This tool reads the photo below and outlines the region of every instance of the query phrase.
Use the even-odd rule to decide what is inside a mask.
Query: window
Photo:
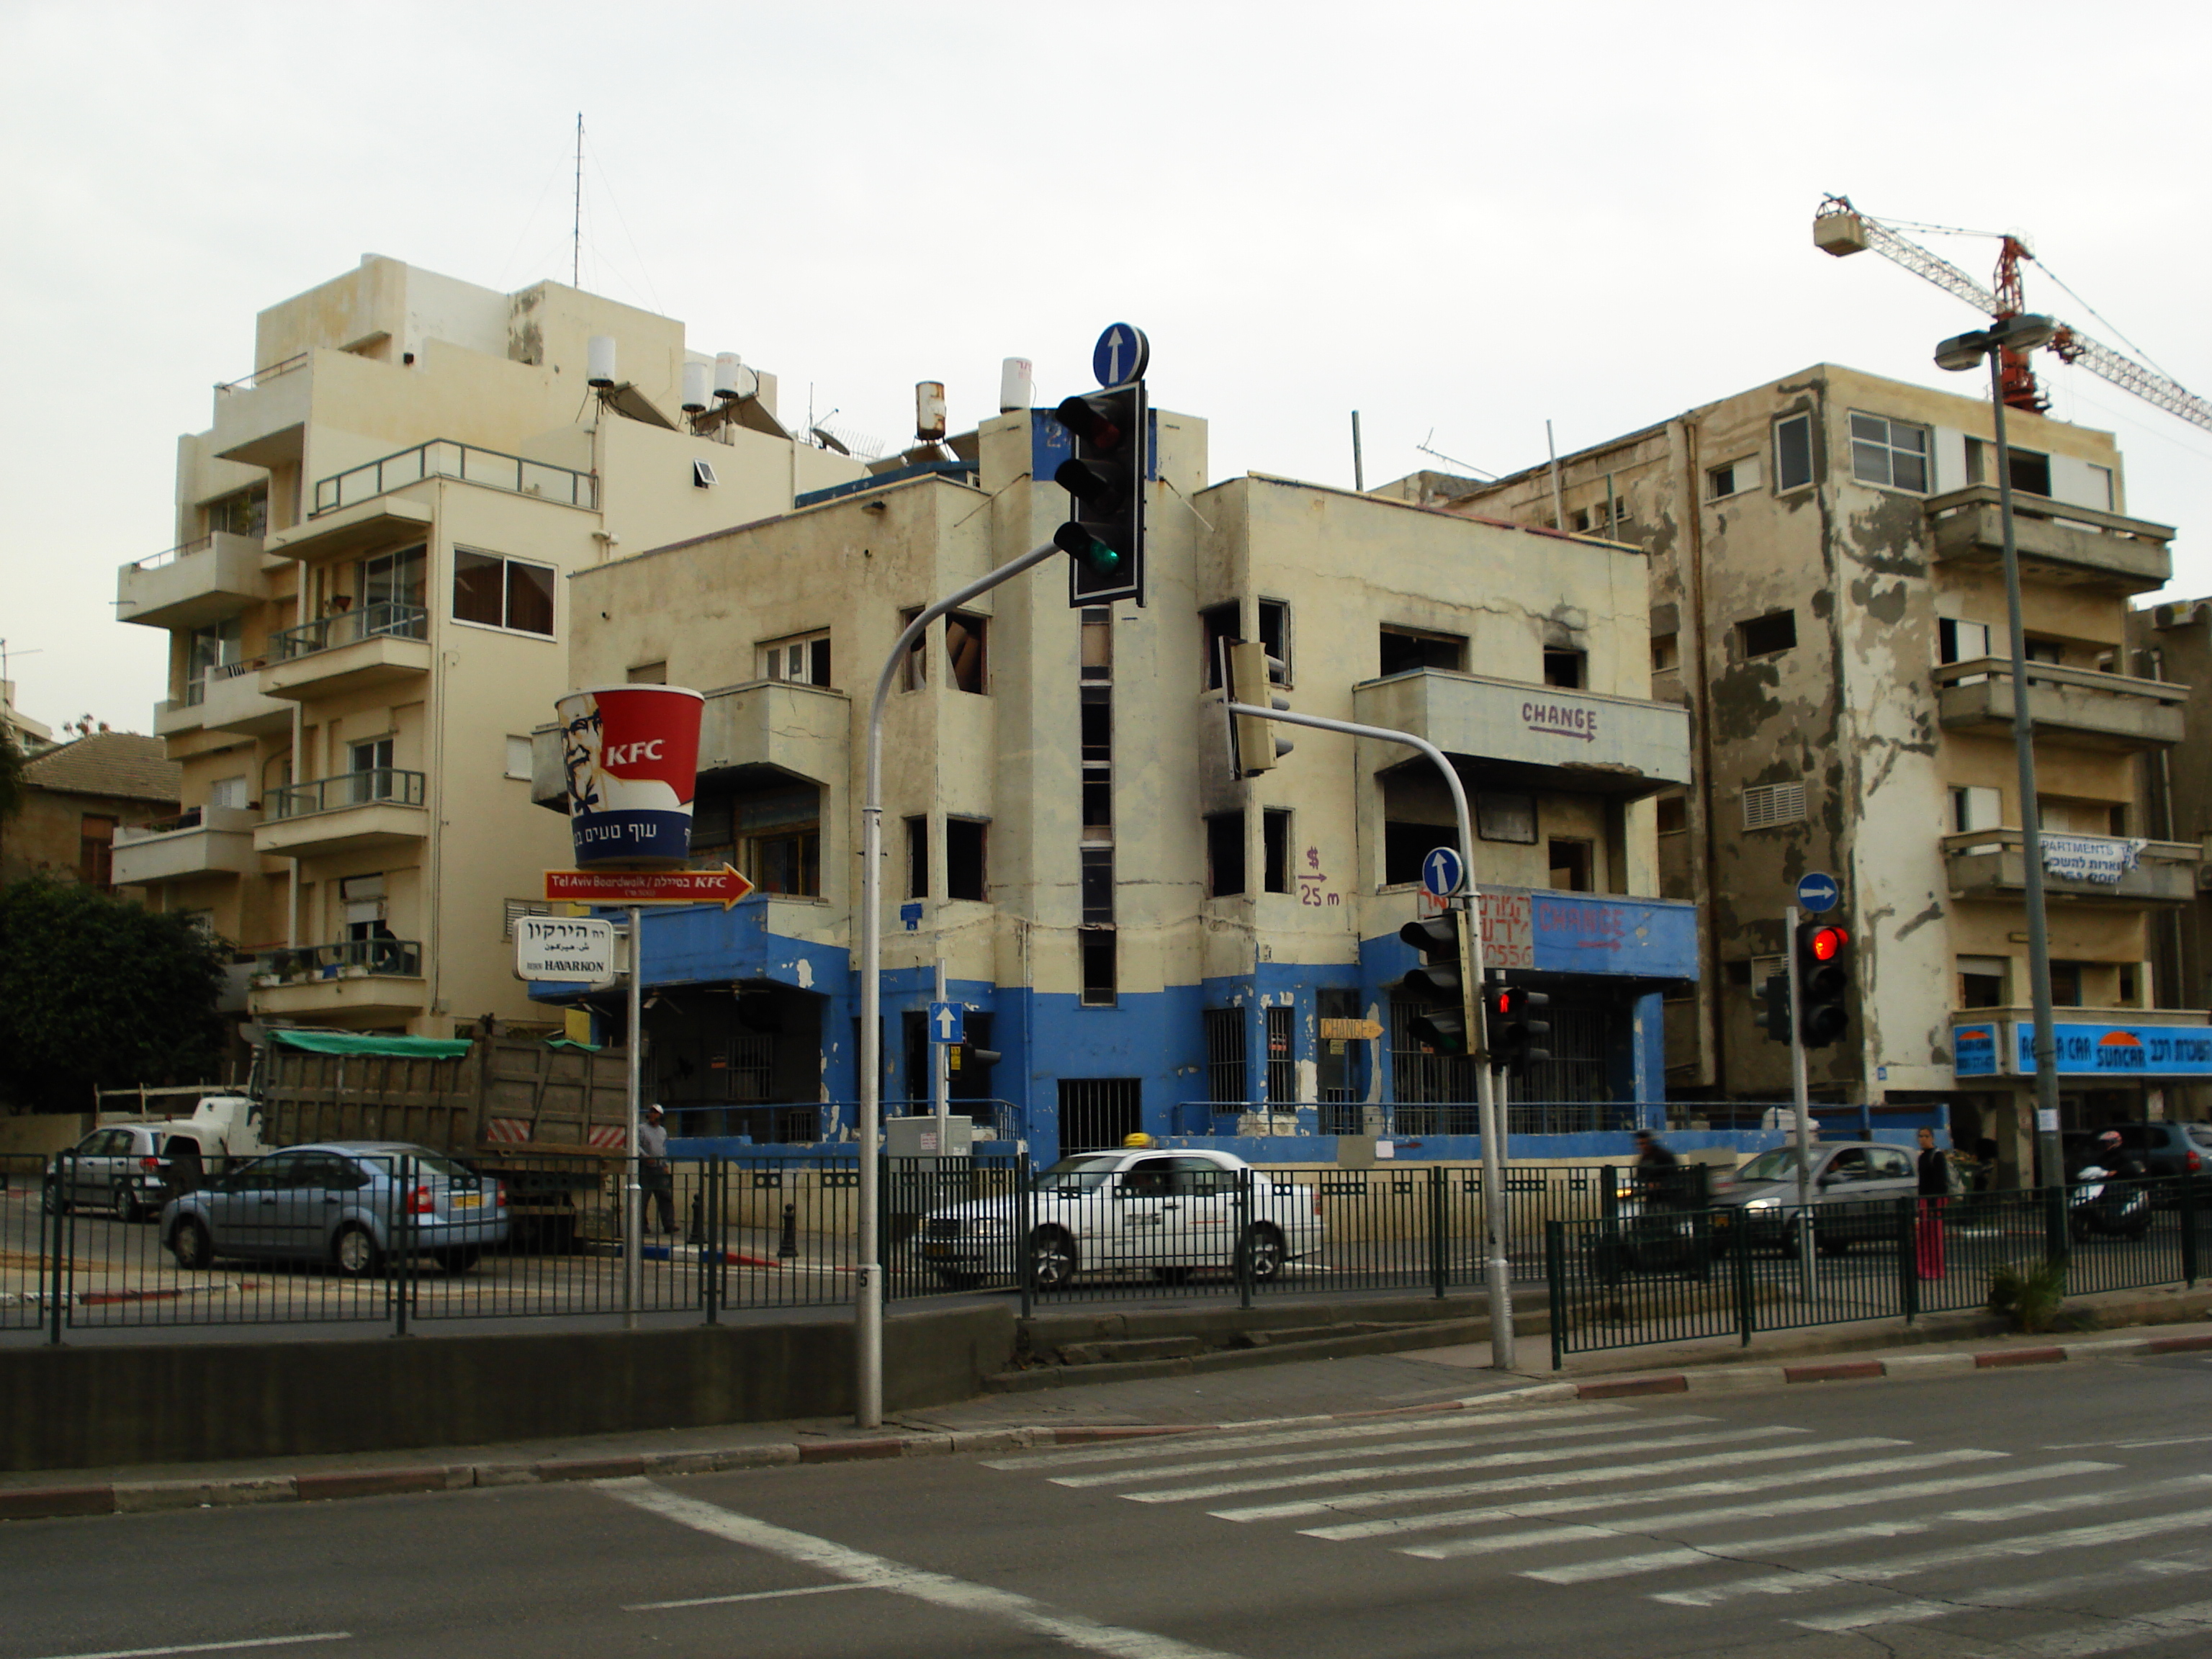
[[[1263,811],[1264,890],[1273,893],[1288,893],[1292,890],[1291,874],[1291,813],[1287,810],[1268,809]]]
[[[1085,765],[1106,764],[1111,760],[1112,711],[1110,690],[1085,686],[1080,692],[1080,759]]]
[[[214,780],[210,787],[207,804],[213,807],[239,809],[246,808],[249,799],[249,779],[243,775]]]
[[[907,896],[910,898],[926,898],[929,893],[928,868],[928,823],[926,817],[913,817],[906,819],[908,872]]]
[[[733,831],[740,844],[741,866],[760,890],[769,894],[810,897],[820,896],[819,790],[812,787],[743,795],[732,800]]]
[[[1853,412],[1850,417],[1853,477],[1859,482],[1923,494],[1928,492],[1928,429],[1881,416]]]
[[[205,627],[195,629],[190,633],[186,649],[185,702],[189,707],[204,702],[206,682],[211,678],[220,678],[219,671],[242,662],[241,617],[234,616]]]
[[[1536,802],[1534,794],[1484,792],[1477,794],[1474,804],[1476,833],[1481,840],[1531,845],[1537,840]]]
[[[2052,495],[2051,460],[2047,454],[2008,446],[2007,452],[2011,487],[2014,491],[2047,497]]]
[[[1683,795],[1661,796],[1655,804],[1656,833],[1662,835],[1686,833],[1688,828],[1687,798]]]
[[[1208,893],[1216,897],[1239,895],[1246,890],[1244,819],[1243,812],[1233,811],[1208,815],[1205,820],[1208,866]]]
[[[1548,842],[1550,886],[1556,890],[1593,891],[1593,843],[1588,841],[1557,839]]]
[[[1239,604],[1232,601],[1206,607],[1200,611],[1205,647],[1205,684],[1209,690],[1222,687],[1220,642],[1242,639]]]
[[[1204,1010],[1203,1023],[1207,1059],[1207,1097],[1214,1103],[1242,1105],[1249,1100],[1249,1064],[1244,1010],[1232,1007]]]
[[[225,533],[258,539],[265,536],[267,525],[268,489],[264,483],[207,502],[203,509],[206,532],[210,534]]]
[[[1806,815],[1806,791],[1802,781],[1747,787],[1742,792],[1743,826],[1746,831],[1803,821]]]
[[[987,823],[979,820],[950,817],[946,820],[947,897],[956,900],[988,901],[987,858]]]
[[[1269,1106],[1294,1104],[1297,1097],[1293,1046],[1295,1010],[1289,1006],[1270,1006],[1264,1010],[1267,1050],[1266,1091]]]
[[[1267,656],[1275,659],[1283,665],[1280,673],[1273,677],[1273,684],[1289,684],[1293,669],[1290,642],[1290,606],[1285,602],[1263,599],[1257,602],[1258,629],[1261,641]]]
[[[348,770],[351,778],[350,796],[354,803],[405,799],[406,792],[393,772],[395,741],[389,736],[349,745]]]
[[[1547,648],[1543,653],[1544,682],[1547,685],[1564,689],[1584,689],[1587,684],[1586,653],[1579,650],[1565,648]]]
[[[1793,648],[1796,643],[1794,611],[1781,611],[1738,623],[1736,632],[1741,655],[1746,659],[1774,654]]]
[[[956,612],[948,614],[944,620],[951,685],[957,690],[980,696],[986,692],[986,647],[987,619],[981,616]]]
[[[1814,476],[1811,416],[1797,416],[1776,422],[1774,430],[1776,454],[1776,489],[1784,493],[1812,484]]]
[[[1983,659],[1990,656],[1990,630],[1989,625],[1949,618],[1939,618],[1938,626],[1939,661],[1945,664]]]
[[[1081,889],[1082,922],[1086,926],[1110,926],[1115,919],[1115,877],[1114,854],[1112,848],[1085,848],[1081,850]]]
[[[1110,928],[1085,928],[1080,935],[1082,985],[1080,1000],[1083,1006],[1111,1006],[1117,1001],[1117,937]],[[1063,1151],[1069,1145],[1063,1138]]]
[[[1422,865],[1428,852],[1437,846],[1449,844],[1454,838],[1454,830],[1445,826],[1421,823],[1386,821],[1384,827],[1384,852],[1383,885],[1389,886],[1416,884],[1421,880]]]
[[[505,738],[505,761],[504,775],[509,779],[529,781],[533,772],[532,743],[529,737],[509,734]]]
[[[1085,775],[1080,787],[1083,817],[1082,839],[1085,842],[1111,841],[1113,835],[1112,791],[1110,778],[1104,775]]]
[[[83,814],[80,821],[79,880],[102,891],[112,890],[112,851],[114,836],[119,820],[111,815]]]
[[[2116,511],[2112,469],[2088,464],[2084,469],[2088,480],[2085,504],[2100,510],[2110,512]]]
[[[667,684],[667,664],[665,659],[632,665],[626,672],[626,683],[635,684]]]
[[[1678,670],[1680,661],[1678,634],[1674,633],[1653,635],[1650,641],[1651,667],[1654,673]]]
[[[2130,835],[2129,823],[2130,807],[2124,804],[2115,804],[2109,807],[2107,833],[2116,838],[2125,838]]]
[[[1962,1009],[2005,1006],[2005,987],[2009,963],[2004,957],[1962,956],[1957,958],[1958,988],[1957,1006]]]
[[[554,633],[555,570],[550,567],[456,549],[452,615],[458,620],[550,637]]]
[[[2078,1007],[2083,1006],[2083,970],[2086,964],[2081,962],[2052,960],[2049,964],[2051,1001],[2054,1006]]]
[[[1759,482],[1759,464],[1755,458],[1747,458],[1708,470],[1707,476],[1707,499],[1718,500],[1757,488]]]
[[[1464,636],[1436,634],[1386,626],[1380,632],[1380,676],[1385,678],[1421,668],[1435,668],[1457,672],[1464,668],[1467,641]]]
[[[766,643],[757,648],[758,678],[825,687],[831,685],[830,635],[826,629]]]
[[[1086,607],[1080,614],[1080,678],[1086,680],[1110,680],[1113,656],[1112,613],[1109,607]]]
[[[550,915],[555,914],[551,902],[538,900],[509,898],[503,901],[501,939],[511,941],[514,936],[516,923],[520,917]]]
[[[361,605],[371,609],[362,620],[363,632],[394,631],[394,623],[413,623],[414,617],[393,615],[394,609],[413,611],[425,606],[427,550],[422,545],[372,556],[361,562],[356,573]],[[374,607],[387,607],[380,612]]]
[[[386,922],[386,883],[382,872],[342,878],[338,885],[345,939],[356,941],[393,937]]]

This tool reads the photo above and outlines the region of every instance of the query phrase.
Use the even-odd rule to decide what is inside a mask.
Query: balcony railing
[[[127,568],[132,570],[144,572],[163,568],[191,555],[212,548],[215,536],[209,534],[136,562]]]
[[[302,352],[267,366],[255,369],[249,375],[234,382],[216,384],[215,389],[217,395],[228,395],[248,390],[307,367],[310,357],[310,353]]]
[[[187,681],[183,702],[185,707],[199,706],[206,702],[209,682],[228,680],[258,672],[266,665],[267,659],[258,657],[236,662],[216,665]]]
[[[2070,834],[2045,830],[2041,835],[2045,888],[2054,896],[2114,900],[2124,903],[2185,903],[2194,900],[2205,852],[2197,844]],[[1954,893],[1966,897],[2013,895],[2026,889],[2024,833],[2017,828],[1992,828],[1946,835],[1941,840]]]
[[[390,602],[380,602],[332,614],[270,635],[271,654],[277,662],[288,660],[380,635],[416,640],[426,638],[428,612],[424,607]]]
[[[2191,692],[2188,685],[2031,661],[2027,672],[2030,711],[2041,738],[2081,746],[2127,749],[2174,744],[2184,738],[2184,708]],[[1932,674],[1937,687],[1941,724],[1952,730],[2002,732],[2010,727],[2014,708],[2010,659],[1984,658],[1939,665]]]
[[[453,479],[584,508],[597,507],[596,477],[592,474],[446,440],[437,440],[317,481],[311,518],[354,505],[430,477]]]
[[[273,822],[378,804],[422,806],[425,798],[425,774],[416,771],[377,768],[354,771],[270,791],[267,799],[267,817]]]
[[[308,946],[291,947],[257,953],[252,963],[252,983],[258,989],[325,980],[377,976],[416,978],[422,977],[422,948],[419,942],[388,938],[376,938]]]

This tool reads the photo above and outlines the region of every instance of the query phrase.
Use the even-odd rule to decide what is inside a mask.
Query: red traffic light
[[[1804,940],[1804,949],[1814,961],[1825,963],[1833,961],[1840,956],[1849,939],[1849,933],[1842,927],[1825,926],[1808,930]]]

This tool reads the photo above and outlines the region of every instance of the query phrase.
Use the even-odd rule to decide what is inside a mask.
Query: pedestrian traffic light
[[[1073,440],[1073,456],[1059,465],[1053,477],[1073,498],[1073,516],[1054,533],[1053,542],[1071,556],[1069,604],[1076,608],[1127,599],[1144,602],[1144,492],[1148,468],[1148,414],[1145,383],[1139,379],[1094,393],[1065,399],[1054,413]]]
[[[1532,1064],[1549,1060],[1553,1055],[1548,1045],[1552,1027],[1547,1015],[1551,1000],[1548,994],[1514,986],[1498,986],[1486,993],[1486,1018],[1491,1065],[1518,1076]]]
[[[1261,643],[1225,640],[1220,645],[1225,661],[1224,678],[1230,702],[1251,707],[1289,710],[1289,699],[1274,695],[1273,688],[1285,675],[1282,660],[1267,655]],[[1282,725],[1257,715],[1231,715],[1230,725],[1232,771],[1241,779],[1273,768],[1295,745],[1287,737],[1277,735]]]
[[[1404,975],[1396,987],[1402,994],[1436,1004],[1407,1023],[1407,1035],[1439,1056],[1465,1056],[1473,1052],[1469,1014],[1463,975],[1461,933],[1462,912],[1455,908],[1436,917],[1406,923],[1400,930],[1401,940],[1422,953],[1424,962]]]
[[[1792,1017],[1787,972],[1770,975],[1763,982],[1760,990],[1763,1010],[1760,1020],[1761,1028],[1771,1040],[1788,1045],[1792,1040]]]
[[[1796,938],[1798,990],[1798,1026],[1801,1040],[1807,1048],[1832,1046],[1842,1038],[1850,1024],[1845,1004],[1850,976],[1846,961],[1850,934],[1842,927],[1826,923],[1809,922],[1798,925]]]

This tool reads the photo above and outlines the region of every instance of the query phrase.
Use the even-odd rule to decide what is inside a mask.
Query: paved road
[[[560,1656],[617,1650],[754,1659],[917,1659],[1084,1653],[1139,1659],[1372,1659],[1496,1653],[1534,1659],[1723,1653],[1746,1659],[1876,1655],[2061,1659],[2106,1653],[2173,1659],[2212,1650],[2212,1429],[2199,1409],[2212,1376],[2201,1357],[2039,1370],[1273,1428],[1015,1455],[812,1466],[696,1477],[6,1525],[0,1538],[0,1658],[303,1649],[337,1655]]]

